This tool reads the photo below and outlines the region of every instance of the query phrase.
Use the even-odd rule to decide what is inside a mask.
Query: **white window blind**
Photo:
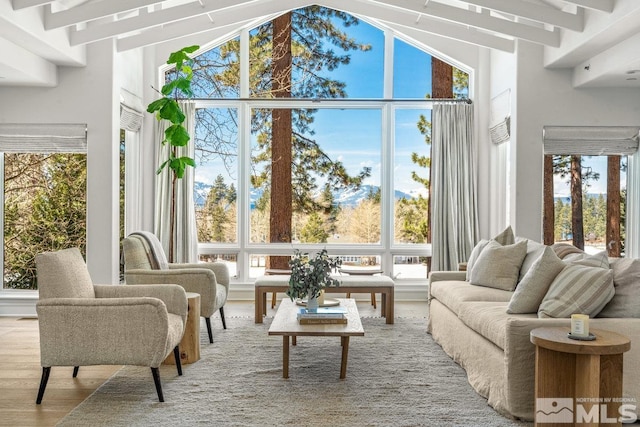
[[[32,123],[14,123],[10,124],[0,124],[0,152],[13,153],[87,153],[87,124],[68,124],[56,123],[48,124],[40,123],[36,124]]]
[[[555,155],[631,155],[638,151],[640,127],[618,126],[544,126],[543,131],[544,154]]]

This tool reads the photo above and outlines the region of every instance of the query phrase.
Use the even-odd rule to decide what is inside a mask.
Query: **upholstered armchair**
[[[200,316],[205,318],[210,343],[213,343],[213,337],[210,318],[218,309],[221,317],[223,328],[226,329],[226,323],[224,315],[224,305],[227,299],[229,286],[229,273],[227,265],[223,262],[203,263],[169,263],[159,240],[153,233],[141,231],[129,234],[123,241],[123,246],[125,265],[125,280],[126,284],[174,283],[183,287],[186,291],[201,294],[201,307]]]
[[[184,289],[176,285],[131,286],[117,285],[94,285],[78,247],[54,252],[41,253],[36,256],[36,270],[39,292],[39,299],[36,305],[39,324],[41,363],[43,370],[36,404],[41,403],[52,366],[74,366],[73,377],[77,377],[79,366],[98,365],[134,365],[150,367],[160,403],[164,401],[158,367],[173,350],[175,356],[178,374],[182,375],[178,346],[185,329],[187,313],[187,299]]]

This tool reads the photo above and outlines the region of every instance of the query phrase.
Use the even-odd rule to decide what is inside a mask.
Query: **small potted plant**
[[[295,250],[292,259],[288,262],[291,269],[291,274],[289,282],[289,287],[286,293],[292,300],[307,298],[307,308],[311,309],[317,306],[317,299],[325,287],[332,286],[339,286],[339,281],[330,275],[332,270],[341,266],[341,260],[329,257],[326,249],[323,249],[312,258],[308,253],[301,253],[299,250]]]

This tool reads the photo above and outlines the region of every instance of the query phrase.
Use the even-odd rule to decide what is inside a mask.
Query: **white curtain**
[[[197,236],[194,201],[193,197],[194,181],[194,167],[187,167],[183,178],[177,180],[176,189],[176,205],[174,248],[174,258],[169,262],[188,263],[197,262]],[[172,171],[166,166],[156,179],[155,218],[155,233],[158,237],[168,257],[169,254],[170,226],[171,194]],[[181,106],[186,118],[184,125],[188,132],[192,137],[187,146],[178,148],[178,156],[188,156],[194,159],[195,147],[194,141],[195,119],[195,101],[181,101]],[[160,143],[164,138],[164,132],[169,122],[162,121],[158,123],[156,135],[158,146],[156,162],[158,166],[167,159],[170,147]]]
[[[432,115],[432,156],[431,160],[432,176],[432,223],[432,271],[457,270],[458,263],[467,260],[478,237],[478,227],[476,189],[476,170],[473,140],[473,106],[469,104],[434,104]]]

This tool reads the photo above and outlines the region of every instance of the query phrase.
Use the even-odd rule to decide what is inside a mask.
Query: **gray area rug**
[[[149,368],[125,366],[57,425],[67,426],[329,426],[527,426],[532,424],[508,419],[495,412],[468,384],[464,370],[447,356],[426,331],[426,318],[396,318],[395,325],[387,325],[383,318],[364,318],[365,337],[351,337],[346,380],[339,380],[341,349],[338,337],[300,337],[296,347],[290,347],[290,379],[282,379],[282,337],[267,335],[271,319],[266,319],[264,324],[253,324],[253,318],[227,318],[228,330],[223,330],[214,321],[214,343],[209,345],[205,327],[201,328],[201,361],[183,367],[183,377],[178,377],[174,366],[161,366],[165,403],[158,402]]]

